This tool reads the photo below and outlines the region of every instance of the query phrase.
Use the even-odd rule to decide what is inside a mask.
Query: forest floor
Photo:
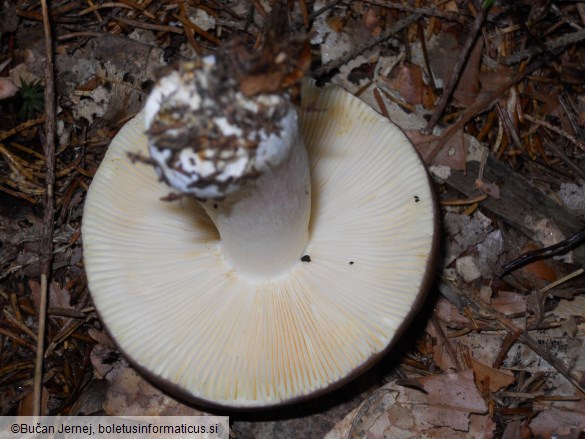
[[[231,438],[327,437],[332,438],[435,437],[578,438],[585,429],[585,118],[585,2],[534,1],[473,3],[469,1],[288,0],[294,33],[310,41],[312,63],[306,75],[342,86],[401,127],[414,144],[431,174],[441,214],[441,249],[435,281],[414,323],[384,360],[343,388],[304,404],[265,413],[229,413]],[[0,5],[0,305],[0,405],[2,415],[31,415],[36,404],[44,414],[202,414],[204,409],[183,404],[153,386],[127,364],[110,340],[93,307],[83,265],[81,226],[85,195],[113,136],[141,109],[160,72],[177,61],[204,55],[235,38],[251,46],[261,39],[271,8],[264,0],[50,1],[51,39],[46,38],[41,2],[4,1]],[[47,310],[42,373],[35,395],[39,318]],[[48,41],[55,68],[53,77],[46,72]],[[47,196],[48,176],[54,175],[53,198]]]

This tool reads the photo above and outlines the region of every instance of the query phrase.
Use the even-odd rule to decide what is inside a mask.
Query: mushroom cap
[[[402,131],[359,99],[333,84],[320,90],[307,80],[303,85],[299,123],[309,156],[313,191],[308,248],[309,262],[299,261],[287,276],[257,282],[241,275],[224,261],[218,232],[200,205],[186,196],[172,203],[159,200],[170,192],[168,186],[158,180],[154,168],[131,162],[127,153],[148,153],[142,113],[122,127],[106,154],[87,194],[82,228],[86,273],[96,309],[116,343],[135,366],[156,382],[184,398],[210,406],[244,409],[274,406],[294,402],[336,388],[369,367],[387,352],[418,308],[432,277],[432,262],[437,246],[437,213],[431,184],[422,161]]]

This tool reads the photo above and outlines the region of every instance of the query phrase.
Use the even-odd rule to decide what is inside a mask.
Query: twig
[[[337,0],[327,4],[318,10],[312,12],[308,17],[309,22],[310,22],[320,15],[326,12],[326,11],[335,7],[342,2],[340,1],[342,0]],[[300,24],[299,27],[301,26]]]
[[[9,268],[0,274],[0,281],[13,273],[15,273],[22,269],[40,261],[42,257],[38,256],[34,256],[25,262],[21,264],[16,265]],[[72,243],[67,244],[62,246],[54,250],[53,256],[59,254],[63,253],[71,247]]]
[[[433,73],[431,66],[429,57],[427,47],[424,30],[422,25],[420,21],[417,26],[417,30],[418,36],[421,46],[425,67],[429,81],[429,84],[435,94],[437,91],[437,89]]]
[[[104,36],[105,34],[101,32],[87,31],[77,31],[79,32],[74,32],[66,34],[60,35],[57,38],[58,41],[66,41],[71,39],[88,38],[99,38]]]
[[[7,321],[11,323],[13,325],[17,327],[22,331],[26,333],[29,337],[36,342],[37,340],[37,334],[36,334],[26,325],[21,321],[20,321],[15,317],[10,314],[7,310],[4,310],[3,314]]]
[[[115,20],[116,21],[136,27],[145,29],[165,32],[169,32],[179,34],[183,34],[184,32],[182,28],[173,26],[153,24],[139,21],[122,17],[116,17]]]
[[[572,161],[552,142],[546,142],[546,147],[552,150],[556,156],[562,160],[573,172],[577,178],[584,182],[585,182],[585,171],[583,170]]]
[[[512,347],[516,342],[521,334],[521,330],[513,333],[509,332],[504,339],[501,344],[501,346],[497,356],[492,365],[496,369],[500,369],[509,352]]]
[[[328,74],[362,53],[383,42],[388,39],[393,35],[408,27],[422,16],[418,14],[413,14],[395,23],[395,25],[381,33],[378,37],[367,41],[357,46],[352,50],[340,57],[322,66],[314,72],[314,76],[318,78]]]
[[[136,9],[131,6],[122,3],[114,2],[106,2],[101,4],[95,5],[78,12],[78,15],[81,16],[91,13],[100,9],[115,8]],[[157,17],[153,16],[150,18],[153,19]]]
[[[44,93],[45,107],[45,135],[44,150],[46,169],[46,201],[44,213],[43,237],[41,241],[40,252],[41,270],[41,284],[35,368],[33,403],[33,416],[41,416],[41,405],[43,370],[43,356],[47,306],[48,284],[51,272],[53,249],[53,233],[55,208],[54,203],[55,165],[55,108],[54,71],[52,49],[52,41],[49,12],[47,0],[41,0],[45,38],[46,59],[45,72],[45,89]]]
[[[51,342],[48,346],[44,355],[46,359],[52,352],[55,348],[72,334],[82,325],[87,322],[88,317],[85,315],[83,319],[73,320],[75,319],[71,318],[67,321],[60,330],[58,334],[56,334]]]
[[[193,22],[185,15],[184,16],[179,14],[173,14],[173,16],[179,20],[185,28],[187,28],[201,36],[217,46],[219,46],[222,44],[221,40],[216,37],[198,26]]]
[[[514,335],[519,334],[519,339],[552,366],[580,391],[585,393],[585,388],[581,383],[578,375],[573,372],[559,360],[552,355],[544,346],[540,344],[526,331],[518,327],[513,323],[503,314],[494,309],[487,303],[475,295],[471,294],[466,294],[466,298],[483,314],[496,320],[505,330]]]
[[[10,338],[15,343],[26,347],[33,352],[34,352],[39,348],[37,348],[32,344],[28,342],[24,339],[18,335],[8,330],[1,327],[0,328],[0,335],[2,335]]]
[[[449,356],[453,362],[456,368],[456,371],[460,372],[465,369],[461,363],[460,359],[457,354],[445,330],[437,316],[434,313],[431,317],[431,322],[435,328],[440,338],[442,338],[442,342],[446,349]]]
[[[30,127],[34,126],[43,122],[45,122],[45,116],[42,116],[36,119],[26,121],[14,128],[9,130],[0,132],[0,142],[1,142],[10,137]]]
[[[210,0],[210,2],[215,4],[215,7],[226,12],[233,18],[237,20],[241,20],[242,18],[227,5],[226,6],[226,2],[218,0]]]
[[[560,135],[568,140],[580,148],[585,152],[585,143],[579,140],[574,136],[559,128],[543,120],[538,120],[540,119],[535,118],[528,114],[525,114],[524,117],[531,122],[544,127]]]
[[[379,110],[382,115],[387,118],[390,119],[390,117],[387,109],[382,97],[378,88],[375,88],[373,91],[374,97],[379,107]]]
[[[459,120],[444,131],[436,142],[437,142],[427,156],[425,161],[430,164],[441,150],[447,141],[460,129],[476,115],[485,111],[504,93],[512,86],[542,67],[545,63],[550,61],[550,56],[536,61],[531,64],[523,71],[516,74],[511,78],[495,90],[489,94],[484,96],[479,96],[476,102],[466,109]],[[420,142],[423,143],[431,143],[429,142]]]
[[[502,268],[502,272],[497,276],[501,278],[507,275],[513,271],[528,264],[536,261],[566,253],[577,246],[585,243],[585,230],[583,230],[556,244],[540,249],[524,253],[518,258],[506,264]]]
[[[469,18],[471,14],[455,12],[444,12],[434,8],[424,7],[418,8],[396,3],[391,3],[386,1],[372,0],[364,0],[365,2],[386,8],[398,10],[406,12],[420,14],[420,15],[436,17],[450,21],[465,22],[465,18]]]
[[[461,206],[475,204],[485,200],[489,197],[486,193],[476,197],[465,199],[446,200],[442,200],[438,203],[442,206]]]
[[[585,131],[581,129],[581,127],[574,113],[580,113],[576,106],[572,100],[568,95],[568,91],[564,91],[558,95],[558,99],[560,103],[563,108],[565,113],[569,120],[572,128],[575,133],[580,133],[585,134]]]
[[[309,20],[308,9],[305,0],[300,0],[299,3],[299,7],[301,11],[301,14],[303,18],[303,24],[305,28],[305,29],[309,29],[310,25]]]
[[[585,30],[579,31],[564,35],[552,41],[544,43],[544,50],[553,51],[584,40],[585,38]],[[539,47],[533,47],[510,56],[502,60],[502,63],[506,65],[511,65],[538,54],[544,53],[543,48]]]
[[[480,7],[480,8],[476,16],[464,46],[460,52],[456,63],[450,76],[447,84],[434,111],[432,116],[424,130],[423,133],[428,134],[432,132],[443,112],[459,80],[469,54],[475,43],[488,12],[488,8]]]
[[[508,112],[502,109],[501,105],[496,104],[495,108],[502,123],[504,129],[508,136],[517,148],[520,149],[522,148],[522,142],[521,142],[513,122],[512,121]]]
[[[20,191],[14,191],[0,185],[0,191],[1,191],[10,195],[16,198],[21,198],[27,201],[32,204],[37,204],[37,200],[24,194]]]
[[[548,293],[549,291],[554,289],[566,282],[582,275],[585,271],[585,269],[580,268],[567,275],[562,278],[555,281],[549,284],[538,291],[539,294]]]

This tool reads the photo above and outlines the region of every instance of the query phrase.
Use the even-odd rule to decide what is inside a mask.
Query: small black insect
[[[301,261],[304,262],[311,262],[311,259],[309,255],[304,255],[303,257],[302,255]]]
[[[415,202],[417,202],[417,204],[420,200],[419,196],[415,195],[414,198]]]

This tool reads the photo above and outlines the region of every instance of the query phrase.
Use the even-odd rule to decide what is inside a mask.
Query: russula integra
[[[279,93],[261,93],[248,98],[229,80],[218,56],[213,55],[187,64],[159,81],[143,112],[125,125],[114,139],[87,193],[83,224],[84,257],[90,291],[101,318],[121,350],[144,374],[185,398],[213,406],[251,408],[275,406],[318,395],[351,379],[386,353],[416,311],[432,276],[431,264],[436,248],[436,211],[429,179],[421,160],[402,131],[357,98],[335,85],[319,89],[309,81],[303,82],[300,107],[295,107]],[[171,191],[165,181],[189,195],[173,201],[161,201]],[[148,149],[157,169],[131,160],[128,155],[149,156]]]

